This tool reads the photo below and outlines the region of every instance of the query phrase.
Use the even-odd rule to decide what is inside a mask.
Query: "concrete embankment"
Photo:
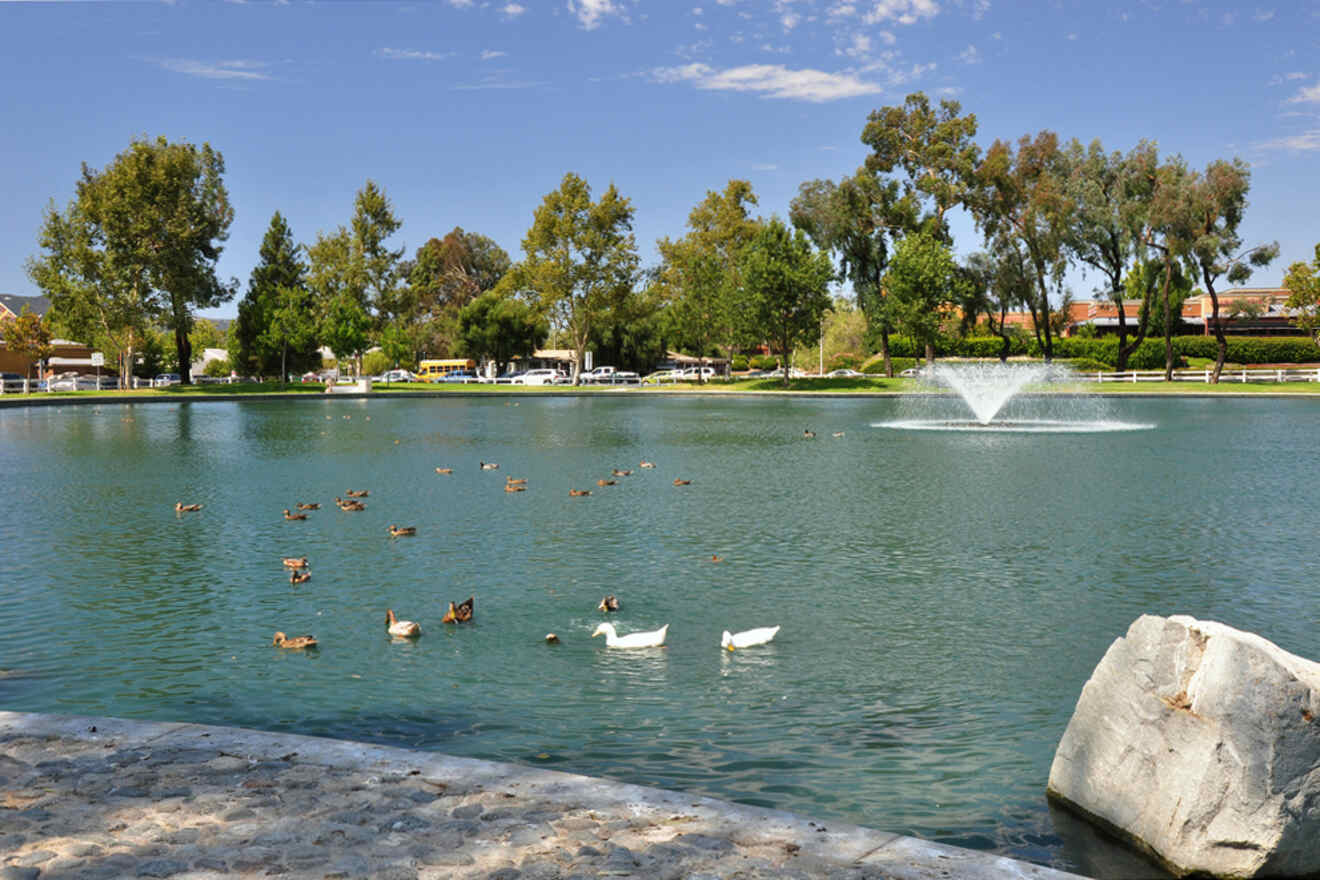
[[[235,876],[419,878],[488,878],[492,880],[617,877],[664,878],[883,878],[897,880],[1022,878],[1060,880],[1076,876],[1032,864],[841,823],[818,823],[794,815],[675,792],[552,771],[361,743],[206,725],[0,712],[0,878],[197,877]]]

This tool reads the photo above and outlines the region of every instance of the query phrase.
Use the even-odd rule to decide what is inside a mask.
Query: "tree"
[[[494,360],[498,372],[503,372],[513,357],[530,355],[549,332],[548,324],[537,308],[520,296],[508,294],[500,290],[491,290],[480,294],[459,311],[459,326],[461,343],[468,356],[480,361]]]
[[[956,263],[948,246],[925,230],[907,236],[899,243],[884,280],[894,304],[894,310],[906,332],[924,344],[927,364],[934,363],[935,343],[955,303],[966,294],[964,288],[972,284],[969,276]]]
[[[173,332],[183,382],[190,382],[191,347],[188,337],[194,308],[213,307],[233,297],[233,286],[219,282],[214,272],[233,214],[222,179],[224,158],[207,144],[170,143],[162,138],[136,140],[100,173],[84,164],[74,198],[62,214],[49,206],[39,236],[45,255],[28,263],[29,276],[52,300],[52,319],[78,336],[116,351],[120,361],[120,381],[127,384],[135,361],[135,353],[151,320],[161,316]]]
[[[688,220],[688,233],[676,242],[662,237],[657,245],[663,260],[658,281],[671,299],[674,328],[702,359],[714,344],[723,344],[729,357],[748,337],[740,301],[739,256],[758,230],[759,220],[750,216],[749,207],[758,204],[749,182],[733,178],[722,193],[708,191],[705,198],[691,210]]]
[[[511,268],[509,255],[490,238],[455,227],[441,239],[431,238],[418,249],[406,272],[416,310],[418,348],[436,357],[450,356],[459,343],[458,315],[461,309],[482,293],[493,289]]]
[[[920,204],[916,194],[900,195],[901,185],[896,179],[884,179],[864,167],[836,185],[832,181],[816,180],[803,183],[790,206],[790,218],[795,226],[805,231],[818,247],[837,256],[840,264],[839,276],[850,282],[872,335],[878,338],[886,375],[892,377],[893,369],[889,351],[889,336],[895,326],[892,317],[886,310],[886,293],[882,281],[893,245],[904,233],[917,229]]]
[[[1219,316],[1219,303],[1215,282],[1222,276],[1232,283],[1241,283],[1249,277],[1253,268],[1267,265],[1279,254],[1277,241],[1244,249],[1239,229],[1245,211],[1250,175],[1247,165],[1238,158],[1232,161],[1216,160],[1210,163],[1192,191],[1195,201],[1190,230],[1190,255],[1211,298],[1213,324],[1218,345],[1218,352],[1211,382],[1217,384],[1226,359],[1227,342]]]
[[[1068,246],[1082,264],[1098,270],[1108,283],[1103,293],[1115,303],[1118,319],[1118,352],[1115,367],[1120,372],[1126,369],[1127,360],[1145,338],[1146,326],[1141,324],[1133,341],[1129,344],[1127,317],[1124,304],[1125,277],[1141,249],[1141,240],[1146,227],[1158,164],[1157,150],[1153,143],[1143,141],[1125,156],[1119,152],[1105,153],[1098,139],[1085,148],[1074,138],[1064,151],[1069,172],[1067,191],[1076,208],[1068,234]],[[1143,307],[1142,315],[1150,312]]]
[[[828,286],[834,274],[827,255],[814,249],[802,230],[791,230],[777,217],[767,223],[743,252],[741,269],[750,314],[781,354],[784,366],[784,386],[788,386],[790,377],[789,362],[795,345],[815,343],[820,332],[822,317],[830,305]]]
[[[1031,266],[1036,294],[1028,301],[1038,337],[1043,329],[1042,345],[1046,362],[1053,358],[1048,282],[1059,285],[1069,262],[1065,243],[1073,221],[1074,205],[1066,190],[1066,167],[1054,133],[1044,130],[1035,137],[1022,136],[1016,149],[997,139],[989,150],[978,172],[983,185],[975,204],[976,221],[990,239],[998,238],[1019,243]]]
[[[28,306],[24,305],[19,315],[12,320],[0,321],[0,337],[9,351],[29,361],[28,378],[32,378],[31,373],[31,365],[49,358],[54,350],[51,342],[52,334],[49,326],[42,316],[31,313]]]
[[[1161,297],[1165,352],[1165,381],[1171,381],[1175,360],[1172,343],[1174,320],[1172,291],[1178,263],[1190,258],[1197,222],[1196,191],[1198,187],[1197,175],[1189,169],[1181,156],[1174,156],[1159,165],[1143,245],[1161,253],[1164,267]]]
[[[901,168],[907,178],[903,182],[904,192],[922,202],[930,202],[932,207],[922,223],[930,234],[949,243],[946,214],[955,207],[968,204],[977,187],[977,169],[981,150],[973,139],[977,131],[977,119],[972,113],[962,117],[959,101],[941,100],[938,110],[932,107],[926,95],[919,92],[907,96],[903,107],[886,107],[871,113],[860,139],[873,150],[864,167],[873,174],[891,174]]]
[[[349,292],[342,292],[331,301],[321,324],[320,335],[333,352],[338,360],[351,359],[355,376],[361,372],[360,360],[369,343],[370,317],[360,303]]]
[[[400,287],[399,264],[405,248],[391,249],[385,247],[385,241],[402,227],[402,223],[394,214],[392,205],[382,189],[369,178],[355,196],[354,215],[351,221],[352,243],[352,254],[366,296],[364,305],[375,312],[377,329],[381,329],[395,319],[408,313],[410,304],[406,290]]]
[[[1294,312],[1294,323],[1300,328],[1314,337],[1320,327],[1320,243],[1315,246],[1315,259],[1310,265],[1300,261],[1292,263],[1284,276],[1283,285],[1290,293],[1286,306]]]
[[[619,194],[613,183],[596,203],[585,180],[570,172],[564,176],[560,188],[546,195],[535,212],[532,225],[522,243],[525,259],[514,267],[514,288],[536,290],[555,330],[565,333],[575,352],[573,382],[577,385],[587,346],[597,325],[627,299],[637,272],[638,258],[631,228],[633,211],[630,201]]]
[[[277,369],[284,382],[290,369],[300,373],[320,366],[320,355],[315,329],[317,315],[311,295],[297,296],[292,291],[307,293],[307,266],[302,257],[302,246],[297,244],[285,218],[277,211],[271,218],[260,248],[259,259],[250,276],[247,292],[238,307],[238,316],[232,330],[235,342],[231,350],[231,362],[240,372],[264,376],[276,374]],[[288,308],[292,305],[301,306],[301,312],[283,315],[279,329],[272,327],[277,312]]]

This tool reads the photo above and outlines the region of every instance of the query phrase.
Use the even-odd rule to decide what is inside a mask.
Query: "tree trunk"
[[[882,325],[880,338],[881,344],[881,351],[884,367],[885,376],[892,379],[894,375],[889,345],[889,333],[887,327]]]
[[[926,365],[928,368],[933,366],[935,358],[935,351],[933,342],[928,340],[925,344],[925,355]]]
[[[1171,382],[1174,363],[1172,340],[1171,306],[1169,296],[1172,266],[1172,257],[1166,250],[1166,275],[1163,290],[1164,329],[1166,364],[1165,369],[1165,382]]]
[[[1045,363],[1051,363],[1053,358],[1052,339],[1050,324],[1050,309],[1047,289],[1045,288],[1043,266],[1036,266],[1038,289],[1042,297],[1041,306],[1041,314],[1044,332],[1043,352]],[[1033,310],[1033,320],[1035,319]]]
[[[1219,317],[1219,302],[1213,286],[1213,282],[1208,272],[1203,269],[1203,277],[1206,283],[1206,288],[1212,299],[1212,318],[1215,328],[1215,333],[1218,345],[1217,357],[1210,384],[1218,384],[1223,367],[1226,360],[1227,342]]]
[[[1001,348],[999,356],[1000,362],[1006,364],[1011,348],[1010,340],[1006,332],[1005,321],[1007,310],[1006,302],[1001,302],[1000,316],[998,334],[1001,339]]]
[[[187,336],[186,322],[179,322],[176,315],[175,328],[174,332],[177,356],[179,361],[179,373],[182,384],[187,385],[191,384],[191,343]]]
[[[1144,341],[1148,330],[1149,316],[1149,298],[1145,298],[1140,312],[1137,333],[1131,344],[1127,345],[1120,344],[1116,358],[1115,370],[1119,372],[1126,371],[1129,358],[1140,346]]]

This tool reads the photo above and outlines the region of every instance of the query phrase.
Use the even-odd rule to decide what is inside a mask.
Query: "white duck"
[[[392,609],[387,609],[386,621],[388,634],[393,637],[400,638],[418,637],[421,633],[420,625],[415,622],[407,620],[397,620]]]
[[[634,633],[622,637],[618,636],[612,623],[605,622],[598,625],[591,637],[605,634],[607,647],[616,648],[645,648],[662,646],[665,640],[669,623],[655,631]]]
[[[733,634],[726,630],[722,633],[721,647],[726,648],[731,652],[737,648],[742,648],[769,643],[775,637],[781,626],[757,628]]]

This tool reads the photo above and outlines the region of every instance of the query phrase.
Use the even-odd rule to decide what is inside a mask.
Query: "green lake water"
[[[1317,658],[1320,567],[1312,551],[1320,400],[1160,399],[1090,401],[1086,415],[1149,427],[1103,433],[931,432],[883,428],[926,404],[888,399],[671,397],[626,393],[577,397],[507,396],[128,404],[0,409],[0,706],[14,710],[198,721],[375,741],[617,778],[892,830],[1097,874],[1128,875],[1138,869],[1046,805],[1048,766],[1083,684],[1109,644],[1141,613],[1186,613],[1256,632],[1299,655]],[[666,648],[627,653],[590,638],[607,592],[623,602],[613,620],[622,634],[671,624]],[[721,631],[783,625],[772,645],[731,653],[719,650]],[[386,607],[424,627],[417,642],[390,642],[383,629]],[[476,596],[473,625],[441,625],[448,601]],[[272,648],[274,630],[320,638],[314,654]],[[280,557],[309,556],[313,579],[292,587]],[[343,513],[331,500],[349,489],[370,489],[365,512]],[[284,522],[282,509],[319,501],[306,522]],[[504,493],[505,476],[528,478],[528,492]],[[390,539],[389,524],[416,526],[417,537]],[[596,486],[614,468],[634,470],[612,487]],[[204,503],[201,513],[175,514],[175,501]]]

